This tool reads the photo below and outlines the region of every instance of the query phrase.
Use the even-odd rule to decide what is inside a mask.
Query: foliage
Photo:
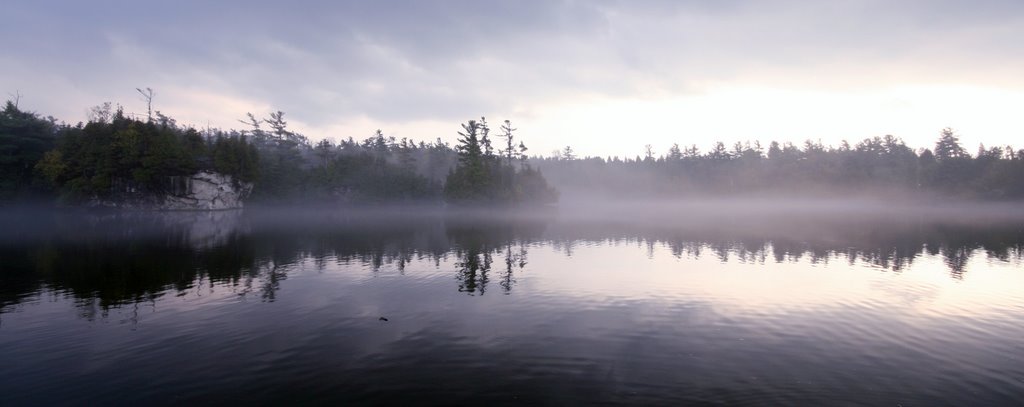
[[[756,194],[849,196],[855,194],[914,194],[922,196],[988,199],[1022,199],[1024,193],[1024,155],[1010,147],[980,148],[977,157],[970,157],[951,128],[940,131],[934,151],[927,149],[915,151],[898,138],[890,135],[865,139],[852,146],[845,141],[838,147],[824,146],[819,142],[808,140],[801,147],[788,143],[771,142],[766,153],[758,143],[735,143],[730,150],[723,142],[715,142],[707,153],[701,154],[696,146],[683,149],[674,144],[663,156],[630,159],[590,157],[572,158],[563,153],[555,157],[534,159],[535,163],[561,188],[637,196],[679,196]]]
[[[255,138],[260,152],[260,179],[253,192],[253,200],[269,203],[299,202],[308,203],[368,203],[388,201],[429,201],[437,199],[441,188],[439,180],[430,177],[431,167],[444,164],[441,157],[424,157],[430,151],[426,144],[417,145],[411,140],[403,139],[400,143],[378,130],[370,137],[360,142],[350,139],[337,145],[329,140],[322,140],[314,146],[303,136],[288,129],[282,118],[283,113],[277,112],[261,122],[250,114],[247,122],[252,128],[246,134]],[[274,131],[268,134],[259,128],[262,123],[268,124]],[[426,162],[427,171],[420,171],[419,162]]]
[[[48,190],[34,171],[34,167],[54,145],[56,126],[52,118],[41,118],[37,114],[20,110],[13,102],[8,101],[0,113],[0,202],[37,197],[45,195]]]
[[[516,170],[513,160],[517,154],[522,154],[527,148],[520,142],[520,153],[515,153],[513,146],[513,129],[510,122],[506,120],[503,128],[506,147],[502,154],[494,155],[487,133],[486,121],[482,118],[479,122],[471,120],[462,125],[463,131],[459,133],[459,144],[457,148],[459,163],[446,178],[444,193],[446,202],[457,204],[543,204],[556,202],[558,197],[557,191],[550,187],[540,171],[532,168],[525,160],[521,161],[520,169]]]
[[[359,203],[426,201],[478,205],[546,204],[556,202],[559,194],[553,187],[636,197],[750,194],[754,193],[847,196],[860,193],[917,194],[922,196],[991,199],[1024,199],[1024,151],[1008,147],[980,147],[975,157],[968,153],[952,129],[942,129],[932,149],[913,150],[895,136],[874,137],[832,148],[812,139],[800,144],[771,142],[765,150],[759,142],[714,143],[704,153],[695,145],[673,144],[665,155],[657,156],[650,144],[636,158],[582,157],[569,145],[548,157],[528,157],[526,144],[516,138],[511,122],[504,120],[494,142],[485,118],[463,123],[455,147],[438,139],[432,143],[388,136],[379,129],[366,139],[322,140],[313,145],[306,137],[290,129],[281,110],[261,119],[248,113],[243,131],[198,130],[178,126],[173,119],[156,110],[144,121],[130,117],[108,103],[90,109],[89,122],[72,126],[25,111],[9,101],[0,114],[0,202],[58,194],[66,199],[105,198],[127,193],[162,193],[175,190],[176,180],[205,170],[231,175],[238,181],[255,183],[251,200],[264,202]]]
[[[61,126],[57,132],[56,148],[44,154],[35,166],[37,173],[43,176],[68,199],[77,200],[99,197],[103,198],[126,194],[164,193],[176,189],[176,177],[190,176],[201,170],[211,170],[230,175],[241,181],[255,180],[258,155],[253,146],[241,137],[227,137],[205,138],[193,129],[182,129],[167,121],[159,124],[153,121],[145,122],[127,117],[120,108],[110,115],[100,115],[87,124],[74,126]]]

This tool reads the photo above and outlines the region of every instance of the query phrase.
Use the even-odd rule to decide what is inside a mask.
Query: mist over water
[[[4,211],[0,240],[0,401],[4,405],[72,401],[90,403],[269,402],[322,401],[367,403],[424,402],[441,404],[616,403],[822,404],[837,400],[858,404],[989,405],[1013,403],[1024,391],[1022,349],[1024,222],[1014,205],[965,206],[937,204],[926,209],[833,201],[709,201],[592,202],[587,205],[497,212],[418,207],[347,210],[264,208],[217,212],[58,212]]]
[[[1024,396],[1024,131],[1024,75],[1024,2],[880,2],[510,1],[262,2],[57,2],[3,2],[0,119],[0,407],[69,405],[540,405],[1019,406]]]

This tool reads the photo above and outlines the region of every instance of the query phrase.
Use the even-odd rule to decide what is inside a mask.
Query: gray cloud
[[[356,116],[395,122],[423,119],[451,120],[583,94],[641,97],[653,91],[675,93],[694,92],[702,83],[752,77],[815,85],[923,78],[938,80],[985,81],[1009,78],[1024,67],[1020,38],[1024,38],[1024,3],[1017,1],[962,2],[954,1],[838,1],[834,2],[690,1],[414,1],[293,2],[184,2],[36,1],[4,6],[10,22],[0,26],[0,35],[8,39],[0,56],[0,91],[20,90],[39,102],[36,108],[45,112],[77,112],[106,99],[123,100],[136,86],[189,86],[277,107],[308,124],[321,125]]]

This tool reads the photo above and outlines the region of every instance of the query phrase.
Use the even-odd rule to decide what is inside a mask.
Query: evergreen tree
[[[501,128],[503,132],[502,136],[506,141],[506,147],[503,152],[506,158],[507,165],[512,165],[513,157],[517,154],[515,150],[513,133],[516,129],[512,128],[510,120],[505,120]]]
[[[53,119],[44,119],[33,113],[20,110],[13,102],[7,101],[0,115],[0,202],[23,198],[37,197],[46,192],[46,188],[39,182],[34,171],[35,166],[54,145],[56,126]]]
[[[678,161],[682,159],[683,155],[678,143],[674,143],[670,149],[668,154],[666,158],[672,161]]]
[[[486,125],[471,120],[462,126],[463,131],[459,132],[459,144],[456,148],[458,155],[458,164],[447,176],[444,191],[445,201],[455,204],[484,204],[553,203],[557,198],[557,193],[547,183],[539,171],[532,169],[525,161],[526,146],[520,141],[521,170],[516,171],[509,160],[502,164],[502,157],[487,154],[486,147],[481,141],[481,135],[485,136]],[[506,152],[506,159],[511,159],[511,155]],[[506,143],[511,146],[510,136]],[[506,134],[510,135],[511,130],[506,130]],[[512,129],[509,124],[506,129]]]
[[[938,160],[945,160],[965,158],[968,156],[966,150],[959,144],[959,139],[954,133],[952,129],[947,127],[940,132],[940,136],[936,143],[934,154]]]

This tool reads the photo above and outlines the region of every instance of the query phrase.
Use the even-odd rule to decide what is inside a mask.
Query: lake
[[[877,215],[832,209],[749,214],[722,209],[706,216],[694,208],[667,213],[621,208],[585,215],[564,208],[501,214],[410,209],[381,211],[255,210],[202,213],[4,213],[0,239],[0,405],[237,403],[254,404],[572,404],[883,405],[1014,405],[1024,396],[1024,222],[1019,217],[989,218],[914,211]]]

